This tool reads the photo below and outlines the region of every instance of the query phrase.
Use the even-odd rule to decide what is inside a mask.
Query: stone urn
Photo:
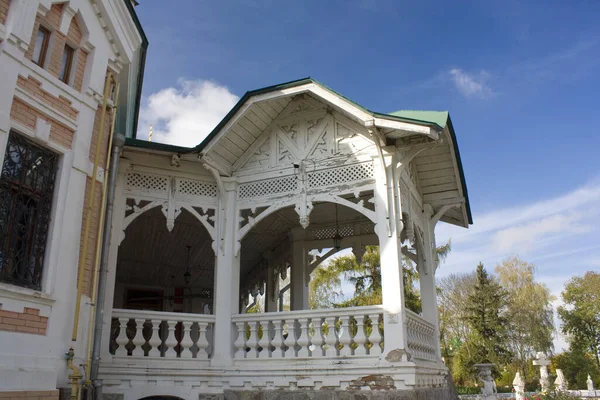
[[[479,364],[474,364],[475,368],[477,368],[478,372],[478,376],[483,385],[481,392],[482,396],[480,397],[484,400],[493,400],[497,399],[497,390],[496,385],[494,379],[492,375],[492,370],[495,364],[487,363],[483,363]]]

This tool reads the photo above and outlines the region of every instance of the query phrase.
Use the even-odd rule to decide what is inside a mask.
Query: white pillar
[[[422,249],[418,249],[419,254],[418,257],[423,264],[419,270],[420,289],[422,304],[422,314],[424,319],[433,324],[434,330],[437,356],[441,359],[441,353],[438,315],[437,304],[437,297],[435,277],[436,263],[436,250],[435,241],[434,224],[431,220],[432,215],[432,211],[431,207],[426,207],[422,217],[424,230]]]
[[[403,228],[396,222],[395,213],[401,214],[401,205],[398,197],[394,193],[394,182],[392,172],[392,156],[387,156],[385,168],[388,174],[384,174],[379,159],[375,160],[375,168],[376,182],[374,194],[377,218],[376,231],[379,238],[381,265],[382,291],[382,303],[384,311],[384,357],[389,361],[394,362],[406,360],[406,327],[404,321],[404,298],[400,240],[399,231]]]
[[[309,277],[307,272],[308,268],[308,250],[305,244],[305,230],[302,228],[294,228],[291,233],[292,237],[292,254],[291,277],[291,309],[292,311],[308,309],[308,279]]]
[[[125,233],[123,229],[123,221],[125,217],[126,205],[126,197],[124,194],[125,178],[129,163],[121,159],[118,169],[117,183],[115,189],[115,201],[112,221],[109,222],[112,226],[109,252],[108,259],[108,267],[106,285],[106,290],[104,302],[102,338],[101,347],[101,357],[103,361],[111,360],[113,356],[109,353],[112,319],[112,314],[114,306],[114,297],[116,281],[116,273],[119,247],[122,241],[125,237]]]
[[[222,226],[224,230],[223,235],[217,230],[216,251],[214,311],[215,317],[214,340],[214,348],[211,363],[212,367],[226,367],[232,365],[233,361],[234,342],[237,337],[237,332],[232,323],[232,315],[238,314],[239,310],[240,253],[236,254],[237,209],[236,204],[237,182],[224,182],[225,196],[221,196],[218,219],[225,218],[218,226]],[[219,244],[223,236],[222,248]]]

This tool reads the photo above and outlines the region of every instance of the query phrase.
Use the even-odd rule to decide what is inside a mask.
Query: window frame
[[[5,201],[8,212],[0,217],[5,217],[7,226],[0,226],[0,252],[7,254],[7,261],[0,260],[0,284],[39,291],[45,286],[48,270],[50,250],[53,246],[52,236],[54,228],[54,219],[57,200],[56,196],[61,179],[61,154],[53,149],[36,142],[30,137],[11,129],[7,139],[3,159],[2,171],[0,175],[0,190],[5,190],[9,192]],[[28,225],[27,232],[21,232],[11,226],[19,223],[14,214],[19,212],[19,203],[25,200],[24,204],[35,217],[32,228]],[[5,158],[13,156],[10,150],[11,143],[15,147],[19,146],[26,147],[24,153],[24,161],[12,159],[12,163],[21,163],[21,170],[18,176],[5,175],[5,170],[11,167]],[[44,164],[50,163],[51,169],[48,176],[36,174],[35,179],[31,184],[27,182],[27,176],[41,164],[29,159],[33,152],[39,159],[40,154],[46,158]],[[11,245],[16,246],[17,242],[24,242],[27,247],[21,260],[17,260],[13,252],[8,251]],[[51,178],[49,188],[38,187],[40,176],[42,180]],[[46,181],[41,185],[49,185]],[[30,199],[32,204],[26,204]]]
[[[61,59],[61,66],[59,72],[58,79],[69,86],[71,78],[75,56],[76,49],[72,46],[67,43],[65,43],[62,54]],[[65,65],[62,64],[65,62],[65,54],[67,56]]]
[[[47,28],[40,24],[36,33],[36,38],[34,42],[34,48],[31,61],[42,68],[44,68],[46,61],[50,44],[51,31]],[[41,46],[39,55],[36,61],[35,57],[35,50],[38,40],[39,34],[41,31],[44,35]]]

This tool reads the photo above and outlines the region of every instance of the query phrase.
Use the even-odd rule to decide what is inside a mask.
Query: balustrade
[[[112,315],[114,324],[118,327],[113,330],[111,352],[114,356],[133,357],[168,358],[188,358],[209,359],[212,353],[214,319],[212,315],[162,312],[114,309]]]
[[[235,315],[232,320],[238,334],[233,344],[236,359],[307,358],[318,358],[380,356],[384,348],[382,310],[381,306],[352,308]],[[115,309],[113,313],[113,326],[111,340],[111,353],[119,357],[129,357],[210,359],[212,352],[214,315],[159,312]],[[414,358],[432,361],[437,361],[434,326],[416,314],[406,310],[407,350]]]
[[[233,323],[239,333],[234,343],[236,359],[295,358],[352,357],[357,356],[378,356],[382,353],[383,339],[382,307],[378,306],[325,310],[314,310],[257,314],[245,314],[233,316]]]
[[[436,343],[435,330],[433,325],[426,321],[421,317],[410,310],[406,310],[407,347],[409,352],[414,358],[435,361],[437,360],[436,349]]]

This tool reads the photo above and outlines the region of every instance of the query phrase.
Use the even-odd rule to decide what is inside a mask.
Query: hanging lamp
[[[342,238],[339,231],[338,210],[338,206],[336,202],[335,204],[335,208],[336,228],[336,233],[333,238],[334,248],[338,251],[341,247],[341,242]]]

